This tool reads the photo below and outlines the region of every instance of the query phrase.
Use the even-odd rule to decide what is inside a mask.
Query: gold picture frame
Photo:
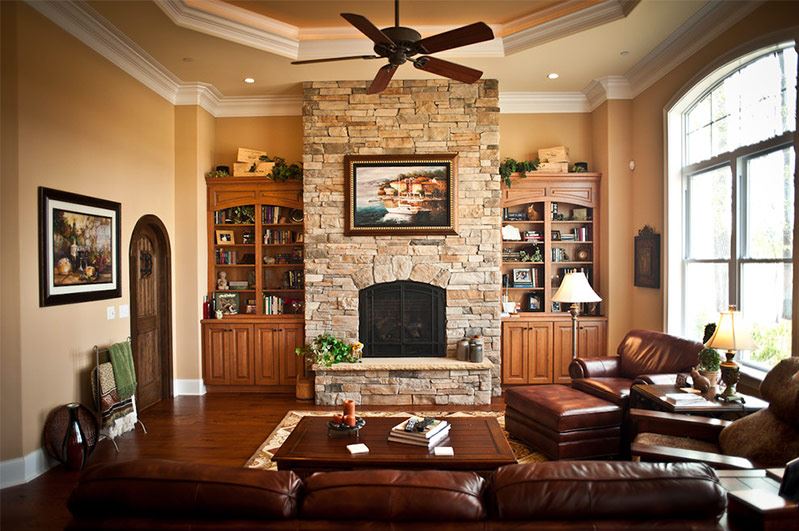
[[[230,230],[216,230],[216,245],[235,245],[235,236],[234,231]]]

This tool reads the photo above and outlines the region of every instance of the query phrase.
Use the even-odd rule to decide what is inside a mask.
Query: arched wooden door
[[[162,222],[156,216],[146,215],[137,222],[131,237],[129,260],[132,347],[138,385],[137,392],[137,405],[141,411],[172,395],[171,304],[171,263],[169,242],[167,232]]]

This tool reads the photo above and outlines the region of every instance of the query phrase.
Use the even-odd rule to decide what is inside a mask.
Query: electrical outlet
[[[115,306],[109,306],[106,308],[107,320],[111,320],[115,319],[116,315],[116,311]]]
[[[122,304],[120,305],[119,306],[119,315],[120,319],[129,317],[129,305],[127,304]]]

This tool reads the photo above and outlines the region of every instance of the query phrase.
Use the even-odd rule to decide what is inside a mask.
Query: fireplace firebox
[[[364,357],[446,357],[446,293],[444,289],[433,285],[411,281],[396,281],[378,284],[359,290],[359,337],[364,346],[363,353]]]

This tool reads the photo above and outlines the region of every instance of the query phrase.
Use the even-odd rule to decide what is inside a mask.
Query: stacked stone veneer
[[[448,355],[453,356],[456,342],[466,335],[482,335],[485,339],[485,356],[491,363],[492,394],[499,394],[500,354],[500,210],[498,81],[486,80],[470,85],[442,80],[393,81],[382,94],[366,95],[368,81],[304,82],[303,124],[304,128],[304,158],[306,341],[326,331],[351,341],[358,340],[358,290],[373,284],[407,279],[435,284],[446,289]],[[458,234],[449,236],[344,236],[344,155],[349,154],[414,154],[458,153]]]

